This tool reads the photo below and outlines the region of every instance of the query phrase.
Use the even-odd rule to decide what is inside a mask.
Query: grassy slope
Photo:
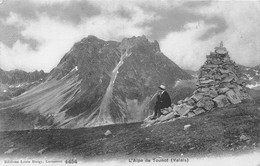
[[[45,118],[47,113],[55,113],[58,120],[63,119],[64,114],[59,112],[63,105],[73,99],[74,95],[79,89],[78,82],[78,75],[73,72],[69,73],[71,74],[58,81],[51,81],[43,83],[38,86],[33,88],[19,96],[16,97],[11,100],[3,102],[0,102],[0,131],[14,130],[18,130],[33,129],[35,125],[37,118],[41,117]]]
[[[175,121],[145,128],[140,128],[141,123],[125,124],[105,126],[93,128],[76,129],[34,130],[3,132],[0,133],[0,156],[7,156],[4,152],[11,148],[19,148],[9,155],[22,156],[40,156],[37,151],[44,149],[43,156],[56,154],[61,156],[67,155],[80,156],[86,158],[99,157],[103,158],[116,155],[121,156],[131,156],[152,154],[155,155],[178,155],[182,154],[190,156],[199,155],[216,155],[226,153],[231,153],[252,150],[258,148],[260,140],[259,134],[260,116],[260,98],[256,98],[253,102],[247,103],[243,103],[231,106],[221,109],[216,109],[208,113],[205,113],[191,118],[179,119]],[[103,135],[108,129],[113,133],[108,136]],[[188,124],[192,124],[190,128],[185,131],[183,127]],[[241,139],[242,134],[249,138],[247,140]]]

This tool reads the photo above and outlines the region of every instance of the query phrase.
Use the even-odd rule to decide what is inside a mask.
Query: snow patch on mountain
[[[61,78],[61,80],[62,80],[68,77],[73,74],[75,74],[76,71],[78,71],[78,66],[75,66],[70,72]]]
[[[132,54],[133,53],[128,53],[127,51],[123,54],[121,54],[121,56],[120,60],[116,66],[113,70],[111,74],[111,77],[110,82],[107,89],[100,106],[100,109],[99,114],[95,120],[98,122],[94,124],[97,126],[104,124],[113,124],[113,122],[111,116],[108,114],[105,113],[109,110],[109,105],[111,101],[112,97],[113,89],[115,81],[119,72],[118,69],[119,71],[120,66],[122,66],[124,62],[124,59]]]
[[[181,79],[177,80],[174,87],[176,87],[180,84],[181,80],[179,80]]]
[[[256,82],[255,84],[249,84],[245,86],[249,88],[252,89],[260,87],[260,82]]]
[[[252,77],[248,74],[245,75],[247,76],[249,80],[252,80],[254,78]]]

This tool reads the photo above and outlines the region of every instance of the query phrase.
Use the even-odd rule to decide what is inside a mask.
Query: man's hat
[[[160,85],[158,88],[162,89],[160,90],[165,90],[166,87],[164,85]]]

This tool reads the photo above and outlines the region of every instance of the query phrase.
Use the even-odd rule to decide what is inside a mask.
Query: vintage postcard
[[[260,166],[260,135],[259,131],[260,119],[260,0],[247,1],[223,0],[204,1],[170,0],[0,0],[0,165],[7,166],[34,165],[126,165],[217,166]]]

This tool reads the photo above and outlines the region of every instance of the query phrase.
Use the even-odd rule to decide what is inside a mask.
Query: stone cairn
[[[197,81],[197,89],[193,92],[193,96],[188,97],[183,100],[178,101],[178,105],[173,105],[166,109],[162,110],[163,115],[158,118],[152,121],[150,116],[144,120],[143,127],[146,127],[151,125],[175,120],[176,119],[186,117],[192,117],[199,114],[209,111],[216,107],[225,107],[231,104],[237,104],[244,100],[248,99],[251,100],[251,98],[246,91],[245,87],[245,83],[241,77],[242,75],[240,72],[239,67],[231,60],[227,50],[223,45],[223,42],[221,42],[219,47],[215,47],[215,52],[211,52],[210,55],[207,55],[207,61],[203,64],[199,70],[199,73]]]

